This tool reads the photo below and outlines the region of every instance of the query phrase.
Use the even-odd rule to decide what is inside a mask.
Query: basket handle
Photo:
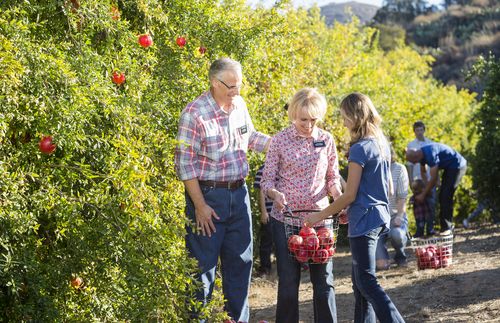
[[[285,206],[285,211],[281,212],[284,214],[288,214],[291,216],[293,216],[294,213],[306,213],[319,212],[323,210],[319,209],[302,209],[292,210],[287,203]]]

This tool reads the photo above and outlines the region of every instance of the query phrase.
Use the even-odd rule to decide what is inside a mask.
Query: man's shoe
[[[469,221],[466,219],[465,218],[462,222],[464,228],[469,229],[470,227]]]

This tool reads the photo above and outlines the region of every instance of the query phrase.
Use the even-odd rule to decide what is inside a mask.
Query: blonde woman
[[[349,220],[348,234],[352,257],[352,278],[355,301],[355,309],[354,322],[376,322],[377,318],[381,322],[405,322],[393,303],[378,282],[375,272],[376,262],[375,258],[377,243],[380,234],[388,231],[390,216],[388,204],[388,197],[392,187],[390,172],[390,149],[380,127],[381,119],[371,100],[365,95],[358,93],[352,93],[342,100],[340,110],[344,125],[350,132],[351,139],[348,160],[348,176],[345,193],[321,212],[309,215],[305,221],[306,225],[311,226],[330,215],[335,214],[348,207],[347,211]]]
[[[329,195],[337,199],[341,194],[336,147],[332,135],[318,127],[318,123],[324,118],[327,106],[325,98],[314,89],[304,88],[296,93],[289,104],[288,114],[291,125],[273,137],[266,159],[261,188],[274,202],[271,214],[271,225],[276,249],[277,269],[279,278],[276,314],[276,323],[289,323],[298,322],[299,318],[298,294],[302,264],[288,255],[287,239],[285,233],[282,210],[286,204],[292,209],[323,209],[329,205]],[[324,264],[310,264],[309,268],[313,290],[314,322],[337,322],[332,261]]]

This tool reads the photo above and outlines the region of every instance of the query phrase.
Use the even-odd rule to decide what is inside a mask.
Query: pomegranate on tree
[[[39,143],[39,148],[41,152],[45,154],[49,154],[53,153],[56,149],[56,145],[54,144],[52,140],[53,140],[52,136],[43,136]]]

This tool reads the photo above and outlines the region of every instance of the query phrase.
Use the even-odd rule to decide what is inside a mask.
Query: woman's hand
[[[348,224],[349,222],[347,211],[347,209],[345,209],[341,211],[338,216],[339,218],[339,224]]]
[[[268,195],[274,202],[278,210],[278,211],[283,212],[284,209],[287,203],[285,195],[281,192],[275,189],[273,189],[269,191]]]
[[[304,226],[311,227],[311,228],[314,227],[315,224],[323,220],[324,218],[321,213],[322,212],[315,212],[317,213],[312,213],[305,216],[304,222]]]

